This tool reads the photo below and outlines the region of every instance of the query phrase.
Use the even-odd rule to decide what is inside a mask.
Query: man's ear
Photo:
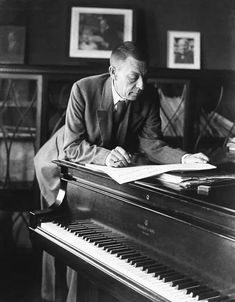
[[[110,66],[109,69],[109,73],[112,79],[116,80],[116,70],[114,66]]]

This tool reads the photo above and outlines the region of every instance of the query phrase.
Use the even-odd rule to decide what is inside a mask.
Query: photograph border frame
[[[200,32],[186,31],[168,31],[167,34],[167,68],[184,69],[200,69],[201,67],[201,37]],[[175,60],[175,39],[178,39],[176,38],[181,38],[194,39],[194,62],[192,63],[176,63]]]
[[[111,54],[111,50],[82,50],[78,48],[79,36],[79,16],[81,13],[96,14],[101,14],[118,15],[120,14],[124,16],[124,36],[123,41],[129,41],[133,40],[134,24],[134,13],[133,9],[119,8],[111,8],[89,7],[84,7],[72,6],[71,9],[70,30],[69,41],[69,58],[95,58],[104,59],[109,58]]]

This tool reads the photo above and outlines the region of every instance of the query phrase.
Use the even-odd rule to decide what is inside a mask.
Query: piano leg
[[[110,295],[106,292],[102,290],[99,290],[99,302],[122,302],[118,300],[117,299]],[[125,302],[124,300],[123,302]]]
[[[99,288],[96,284],[92,282],[88,279],[78,273],[77,274],[77,302],[121,302],[108,293],[104,290]],[[121,301],[124,302],[126,301]]]
[[[83,276],[78,273],[77,274],[77,300],[75,301],[84,302],[98,302],[98,289],[95,284],[94,284],[89,280]]]

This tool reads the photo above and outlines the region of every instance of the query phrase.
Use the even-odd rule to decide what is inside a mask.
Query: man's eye
[[[134,76],[133,77],[129,77],[129,82],[134,82],[138,80],[138,77]]]

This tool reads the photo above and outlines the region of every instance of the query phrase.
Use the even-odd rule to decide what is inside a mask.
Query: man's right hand
[[[127,153],[122,147],[118,146],[110,152],[106,159],[106,165],[112,167],[124,167],[128,166],[131,162],[131,158],[130,154]]]

